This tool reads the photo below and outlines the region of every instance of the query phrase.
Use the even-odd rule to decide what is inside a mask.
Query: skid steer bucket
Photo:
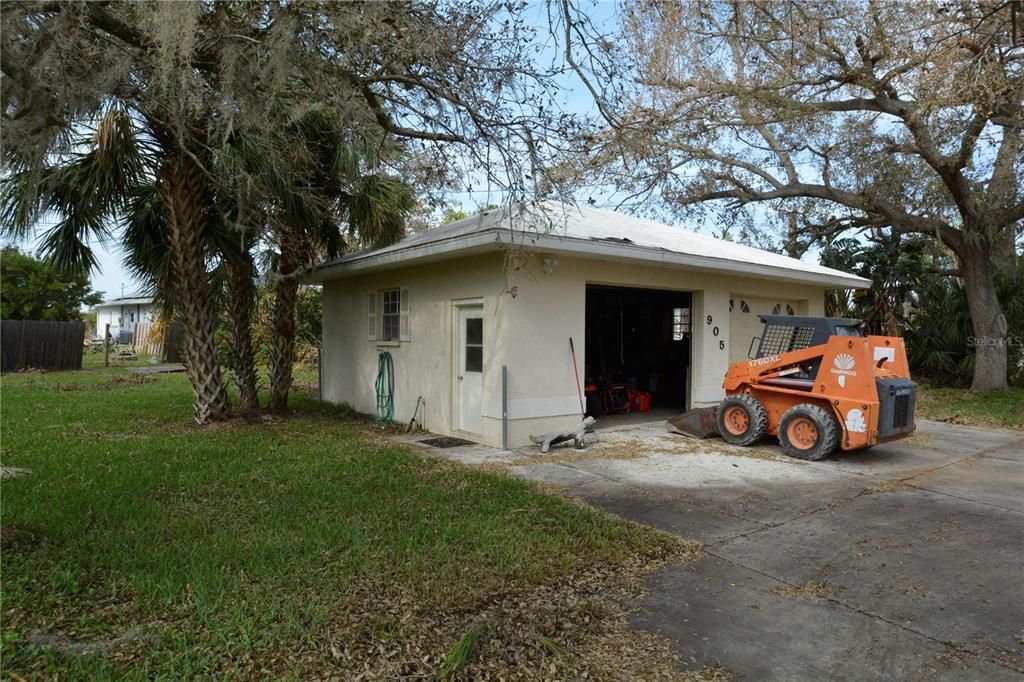
[[[667,421],[666,426],[671,432],[698,438],[707,438],[719,435],[717,424],[718,406],[713,407],[697,408],[685,412]]]

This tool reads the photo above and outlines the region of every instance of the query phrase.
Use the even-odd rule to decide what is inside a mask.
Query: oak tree
[[[858,231],[928,236],[941,242],[953,255],[968,298],[976,345],[973,390],[982,392],[1007,386],[1007,325],[996,294],[995,277],[1000,268],[1012,266],[1024,219],[1022,105],[1024,98],[1024,11],[1018,2],[998,0],[923,3],[877,0],[866,2],[751,2],[699,0],[676,4],[637,0],[625,6],[618,41],[598,40],[575,4],[562,2],[578,70],[599,98],[607,125],[592,145],[592,166],[603,180],[637,197],[657,196],[679,212],[716,210],[729,221],[743,214],[759,223],[772,216],[780,227],[784,251],[797,257],[816,240]]]

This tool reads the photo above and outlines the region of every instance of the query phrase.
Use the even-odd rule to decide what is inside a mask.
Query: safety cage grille
[[[810,326],[773,325],[768,323],[764,330],[758,354],[760,357],[805,349],[812,345],[812,339],[815,328]]]

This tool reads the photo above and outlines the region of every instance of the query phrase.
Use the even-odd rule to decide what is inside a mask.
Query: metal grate
[[[434,447],[445,449],[467,445],[471,445],[475,444],[471,441],[459,438],[451,437],[438,437],[418,441],[420,443]]]
[[[909,415],[910,395],[897,395],[895,398],[893,418],[893,428],[902,428],[908,425],[909,421]]]
[[[815,327],[780,325],[766,325],[760,347],[760,356],[784,353],[808,348],[811,344]]]

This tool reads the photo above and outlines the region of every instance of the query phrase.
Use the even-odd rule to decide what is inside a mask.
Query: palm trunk
[[[255,362],[252,343],[251,329],[254,301],[253,271],[251,254],[247,253],[243,254],[246,263],[228,262],[227,268],[229,312],[232,342],[232,357],[235,383],[238,391],[240,408],[250,410],[259,408]]]
[[[226,418],[229,414],[230,404],[218,361],[214,333],[214,314],[206,272],[204,241],[206,220],[202,176],[194,163],[183,155],[166,159],[160,170],[160,191],[170,233],[170,246],[175,280],[176,311],[183,325],[187,360],[187,371],[193,390],[195,421],[201,425]]]
[[[297,249],[291,235],[283,234],[279,240],[280,256],[275,294],[274,315],[274,331],[271,347],[271,366],[269,407],[272,411],[286,411],[289,392],[291,388],[295,338],[297,324],[296,317],[298,278],[298,258]]]
[[[980,393],[1007,388],[1007,323],[998,298],[994,275],[994,266],[988,249],[974,245],[966,247],[960,259],[960,267],[974,332],[973,343],[975,354],[975,365],[971,391]]]

